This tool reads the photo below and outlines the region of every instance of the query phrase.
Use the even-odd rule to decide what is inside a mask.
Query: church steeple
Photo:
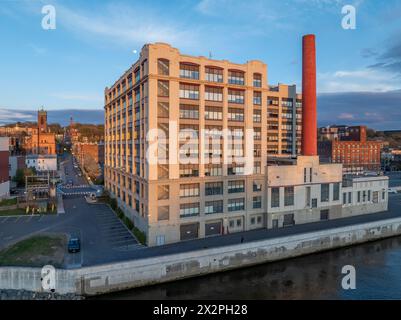
[[[41,132],[47,132],[47,111],[44,110],[43,105],[41,109],[41,110],[38,111],[38,131]]]

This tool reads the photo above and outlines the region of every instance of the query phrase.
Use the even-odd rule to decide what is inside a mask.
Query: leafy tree
[[[16,174],[13,179],[14,182],[16,182],[18,187],[24,187],[25,185],[26,176],[36,175],[36,169],[34,168],[25,168],[23,169],[17,169]]]

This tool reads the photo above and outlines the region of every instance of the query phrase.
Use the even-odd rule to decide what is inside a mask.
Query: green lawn
[[[10,210],[0,211],[0,216],[4,216],[21,215],[25,215],[26,213],[24,209],[14,209]]]
[[[63,261],[66,250],[66,244],[67,240],[64,235],[43,235],[39,236],[35,236],[21,241],[1,251],[0,252],[0,265],[5,266],[22,266],[41,267],[47,264],[50,264],[56,267],[61,266]]]
[[[4,199],[0,201],[0,206],[7,206],[16,205],[17,203],[17,198],[14,198],[10,199]]]

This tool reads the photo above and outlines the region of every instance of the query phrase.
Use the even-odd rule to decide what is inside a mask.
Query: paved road
[[[60,195],[66,196],[87,195],[92,193],[96,193],[98,189],[94,186],[90,185],[82,174],[81,170],[77,168],[77,170],[73,165],[73,158],[71,154],[66,153],[62,157],[61,166],[61,176],[64,183],[58,187],[58,191]],[[73,185],[71,186],[66,183],[72,180]]]
[[[389,172],[385,174],[388,176],[389,176],[389,187],[401,186],[401,172]]]
[[[74,185],[88,185],[87,181],[86,181],[85,177],[81,176],[79,176],[80,171],[79,169],[75,169],[73,165],[73,157],[70,153],[65,153],[62,158],[62,164],[64,169],[65,179],[67,181],[71,179],[72,180]]]

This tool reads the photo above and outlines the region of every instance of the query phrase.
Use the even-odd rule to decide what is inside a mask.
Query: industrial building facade
[[[264,177],[267,155],[296,155],[300,149],[301,100],[294,86],[279,85],[274,87],[267,86],[267,66],[259,61],[251,61],[245,64],[234,64],[227,61],[218,61],[205,58],[181,55],[178,50],[166,44],[158,43],[144,46],[139,60],[109,89],[105,90],[105,186],[132,215],[134,222],[149,233],[149,242],[164,243],[198,235],[235,231],[265,226],[267,222],[262,197],[265,187],[259,180]],[[217,156],[221,161],[214,160],[213,164],[178,164],[171,161],[167,164],[151,164],[146,159],[146,151],[149,146],[146,136],[149,131],[156,128],[163,131],[167,142],[163,147],[168,159],[175,156],[169,146],[169,139],[180,130],[189,129],[211,135],[226,129],[235,132],[244,138],[246,129],[252,129],[255,144],[252,150],[254,173],[243,176],[243,166],[223,164],[226,152],[223,141],[219,146],[199,143],[198,155]],[[167,230],[174,228],[176,234],[170,239],[152,237],[152,230],[159,234],[161,229]],[[246,138],[236,154],[246,156]],[[192,223],[196,216],[204,220],[199,230]],[[225,231],[221,222],[222,216],[229,217]]]
[[[368,171],[380,171],[381,167],[381,148],[383,143],[380,141],[368,141],[367,138],[366,126],[353,126],[347,127],[341,126],[338,131],[336,127],[328,127],[319,129],[321,136],[325,141],[319,141],[318,146],[318,152],[321,158],[333,163],[343,163],[343,172],[352,174],[361,173]]]
[[[280,85],[273,87],[267,85],[267,66],[259,61],[250,61],[245,64],[239,64],[183,55],[176,49],[164,43],[148,44],[143,47],[138,61],[110,88],[105,88],[105,187],[118,201],[119,206],[147,236],[147,242],[150,246],[261,228],[276,228],[301,223],[342,217],[345,213],[342,197],[342,164],[320,164],[317,154],[316,91],[314,52],[314,38],[307,37],[306,42],[311,48],[304,57],[303,92],[308,102],[305,114],[301,97],[294,86]],[[387,207],[385,196],[376,212]],[[364,213],[371,209],[365,204],[366,210],[354,211],[350,214]],[[235,144],[224,132],[235,138]],[[311,134],[302,137],[302,130]],[[385,192],[385,185],[379,190]],[[194,144],[193,135],[198,139]],[[303,156],[295,157],[302,151]]]

